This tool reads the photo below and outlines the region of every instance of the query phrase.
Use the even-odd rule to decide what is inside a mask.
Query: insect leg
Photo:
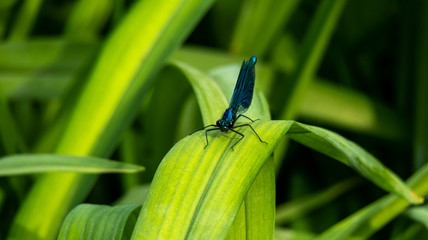
[[[216,125],[212,124],[207,126],[206,126],[200,129],[189,134],[187,135],[191,135],[199,131],[209,127],[218,127]]]
[[[220,130],[220,128],[212,128],[214,129],[209,129],[205,131],[206,139],[207,144],[206,145],[204,148],[204,149],[208,146],[209,142],[208,144],[208,139],[207,132],[215,130]]]
[[[253,120],[250,118],[242,114],[240,114],[236,119],[237,122],[238,118],[242,116],[248,119],[253,122],[260,120],[260,119]]]
[[[241,132],[240,134],[239,132],[232,129],[229,129],[229,130],[234,132],[240,135],[241,135],[241,137],[237,142],[232,145],[231,149],[233,150],[233,147],[240,141],[244,138],[244,136]]]
[[[263,141],[259,136],[255,130],[254,130],[250,124],[241,124],[243,125],[234,126],[233,129],[236,128],[246,126],[250,127],[252,130],[256,135],[259,139],[261,143],[262,142],[268,144],[268,143]],[[230,130],[232,130],[231,128]],[[235,130],[234,132],[236,132]]]

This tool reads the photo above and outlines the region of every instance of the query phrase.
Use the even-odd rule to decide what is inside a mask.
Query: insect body
[[[215,127],[205,131],[207,145],[204,147],[208,146],[208,138],[207,133],[210,131],[219,130],[222,132],[228,132],[229,130],[236,133],[242,137],[231,147],[232,149],[240,141],[244,138],[243,134],[233,129],[241,127],[247,126],[251,128],[254,133],[256,134],[260,141],[267,144],[267,143],[262,140],[255,131],[249,123],[236,126],[234,124],[241,116],[246,118],[253,122],[256,121],[251,119],[243,114],[247,111],[251,104],[254,90],[255,76],[255,65],[257,61],[257,57],[253,56],[247,62],[244,60],[241,67],[236,85],[229,106],[225,111],[222,118],[217,121],[216,124],[209,125],[201,129],[205,129],[209,127]]]

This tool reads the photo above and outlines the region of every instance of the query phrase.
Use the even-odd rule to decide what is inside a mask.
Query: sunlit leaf
[[[137,218],[140,207],[139,205],[121,205],[112,207],[103,205],[81,204],[75,208],[68,214],[63,223],[61,229],[58,239],[64,240],[69,239],[95,239],[103,240],[108,239],[129,239],[131,235],[133,227]]]
[[[111,154],[120,136],[129,124],[135,115],[150,86],[153,76],[172,53],[183,41],[210,6],[213,1],[187,0],[164,0],[160,1],[136,1],[116,29],[110,33],[81,93],[76,95],[77,99],[70,115],[68,124],[64,128],[64,132],[56,149],[56,153],[79,155],[107,156]],[[65,173],[56,173],[43,175],[35,184],[17,213],[9,234],[9,238],[24,239],[32,239],[36,238],[55,239],[62,220],[71,207],[83,200],[87,195],[97,177],[84,175]],[[20,231],[23,227],[27,231]]]
[[[144,170],[144,168],[140,166],[118,162],[100,158],[85,156],[59,155],[55,154],[19,154],[17,155],[12,155],[0,158],[0,176],[5,176],[51,172],[65,172],[88,173],[135,173]]]
[[[422,206],[420,207],[414,207],[406,211],[406,215],[410,217],[412,219],[424,225],[427,230],[428,230],[428,207],[426,206]]]
[[[231,147],[237,140],[236,136],[223,136],[219,133],[210,135],[209,145],[205,148],[205,133],[201,131],[183,139],[172,148],[160,165],[153,181],[149,195],[144,205],[132,239],[151,238],[161,238],[165,239],[174,238],[211,239],[221,239],[225,237],[237,213],[248,190],[259,172],[271,154],[278,142],[281,135],[285,133],[291,122],[279,121],[270,121],[262,123],[253,123],[254,129],[267,144],[261,143],[257,137],[249,130],[244,130],[246,135],[233,151]]]

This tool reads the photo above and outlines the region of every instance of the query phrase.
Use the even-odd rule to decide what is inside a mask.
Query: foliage
[[[102,0],[24,1],[6,0],[0,3],[0,239],[348,239],[423,239],[428,237],[427,208],[423,201],[428,192],[428,110],[428,68],[428,2],[419,0],[410,1],[294,0],[247,0],[235,1],[217,0]],[[254,55],[258,57],[256,68],[256,90],[247,116],[258,121],[250,124],[267,144],[261,143],[250,128],[238,128],[245,137],[232,149],[239,136],[233,133],[208,132],[208,146],[204,130],[187,135],[219,119],[227,107],[235,85],[240,63]]]

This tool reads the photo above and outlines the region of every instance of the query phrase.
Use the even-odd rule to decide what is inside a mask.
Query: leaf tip
[[[418,195],[414,192],[411,192],[411,196],[413,201],[411,202],[414,204],[423,204],[424,202],[424,198]]]

